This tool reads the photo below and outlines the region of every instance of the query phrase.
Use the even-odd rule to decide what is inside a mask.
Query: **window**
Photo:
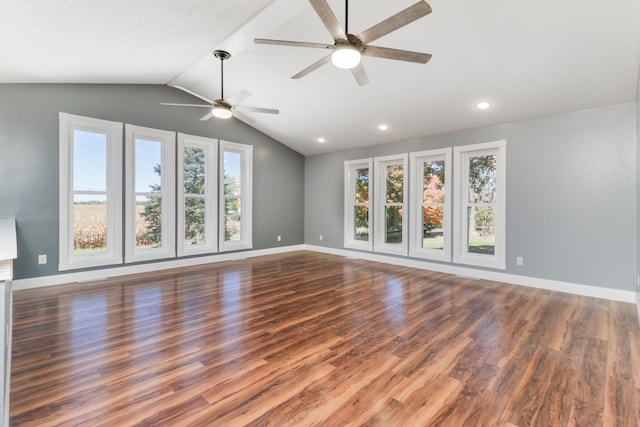
[[[217,213],[216,204],[217,182],[217,140],[201,137],[187,135],[178,133],[178,248],[178,256],[186,255],[217,252]]]
[[[126,125],[126,225],[125,237],[126,241],[126,262],[140,261],[175,257],[175,133],[171,132],[130,125]]]
[[[65,270],[170,258],[179,256],[227,251],[252,248],[252,146],[182,134],[178,134],[177,161],[179,170],[176,176],[176,132],[166,131],[60,113],[60,205],[59,270]],[[221,156],[224,164],[218,164]]]
[[[60,113],[59,117],[60,131],[60,176],[60,208],[59,266],[60,270],[117,264],[122,263],[122,230],[120,217],[122,209],[121,191],[122,179],[122,124],[113,122]]]
[[[505,239],[506,141],[493,142],[468,146],[454,147],[454,166],[457,176],[454,186],[454,197],[457,203],[454,221],[456,226],[454,230],[454,262],[493,268],[505,269]]]
[[[370,185],[371,179],[371,167],[372,163],[371,159],[347,161],[344,163],[345,173],[344,230],[344,247],[372,251],[372,226],[371,215],[372,185]]]
[[[249,145],[239,144],[221,140],[220,143],[223,160],[223,166],[220,172],[220,218],[221,216],[219,235],[219,245],[220,251],[227,251],[252,248],[252,161],[253,147]]]
[[[403,255],[407,255],[407,210],[405,204],[407,185],[405,178],[405,174],[407,163],[407,154],[374,158],[375,196],[376,203],[374,221],[374,251]]]
[[[410,256],[441,261],[451,261],[450,238],[451,220],[450,209],[451,203],[447,194],[446,185],[450,182],[451,148],[410,153],[411,181],[411,207]]]

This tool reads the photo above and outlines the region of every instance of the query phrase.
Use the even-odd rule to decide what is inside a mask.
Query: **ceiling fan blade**
[[[246,115],[236,110],[232,110],[232,113],[234,117],[248,124],[254,124],[255,122],[256,121],[252,119]]]
[[[241,102],[251,96],[251,95],[252,94],[245,90],[241,90],[233,95],[227,99],[227,103],[228,102],[233,105],[234,104]]]
[[[363,51],[363,55],[374,57],[396,60],[425,64],[431,59],[432,55],[423,53],[389,48],[367,45]]]
[[[329,5],[326,0],[309,0],[309,1],[327,29],[334,40],[347,40],[345,33],[341,27],[337,18],[331,9]]]
[[[293,79],[299,79],[303,77],[327,63],[331,61],[331,55],[326,55],[326,56],[317,61],[309,66],[298,73],[291,77]]]
[[[299,47],[304,47],[324,49],[333,49],[335,46],[332,44],[315,43],[311,42],[291,41],[284,40],[264,39],[257,38],[253,41],[258,44],[262,44],[277,45]]]
[[[208,103],[213,105],[215,102],[207,98],[192,91],[181,86],[175,85],[168,85],[171,87],[176,88],[183,91]]]
[[[199,120],[204,121],[211,119],[213,117],[213,113],[210,111],[209,113],[204,116]]]
[[[429,14],[432,10],[428,3],[422,0],[417,3],[390,17],[384,20],[364,31],[360,33],[357,37],[361,40],[363,44],[367,44],[408,24],[416,20]]]
[[[241,105],[236,105],[232,108],[235,109],[239,109],[241,110],[254,112],[272,114],[279,114],[279,110],[277,109],[269,108],[257,107]]]
[[[369,83],[369,78],[362,64],[362,62],[355,67],[351,69],[353,75],[357,82],[359,86],[363,86]]]
[[[196,107],[204,107],[209,108],[213,107],[210,105],[194,104],[190,104],[170,103],[160,103],[161,105],[170,106],[177,106]]]

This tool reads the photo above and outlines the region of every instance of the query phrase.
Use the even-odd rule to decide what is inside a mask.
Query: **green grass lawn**
[[[495,255],[495,241],[493,236],[489,236],[484,238],[480,237],[474,238],[469,241],[468,253]],[[432,233],[426,233],[427,235],[423,239],[423,248],[430,249],[438,249],[440,250],[444,248],[443,232],[434,232]]]

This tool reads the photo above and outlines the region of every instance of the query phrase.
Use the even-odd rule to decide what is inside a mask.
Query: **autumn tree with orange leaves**
[[[444,189],[445,182],[444,175],[444,161],[432,161],[424,163],[423,176],[423,201],[425,204],[438,203],[444,203],[445,196]],[[437,227],[443,225],[443,209],[439,206],[425,206],[423,210],[423,224],[424,230],[428,232]]]

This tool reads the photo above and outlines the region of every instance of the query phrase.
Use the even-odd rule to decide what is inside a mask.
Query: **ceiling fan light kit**
[[[331,58],[332,62],[336,67],[344,69],[351,69],[355,67],[360,64],[361,58],[361,52],[354,46],[345,44],[336,47],[331,54]]]
[[[222,106],[214,106],[211,111],[211,113],[214,117],[222,119],[227,119],[231,117],[232,117],[232,111],[229,109]]]

